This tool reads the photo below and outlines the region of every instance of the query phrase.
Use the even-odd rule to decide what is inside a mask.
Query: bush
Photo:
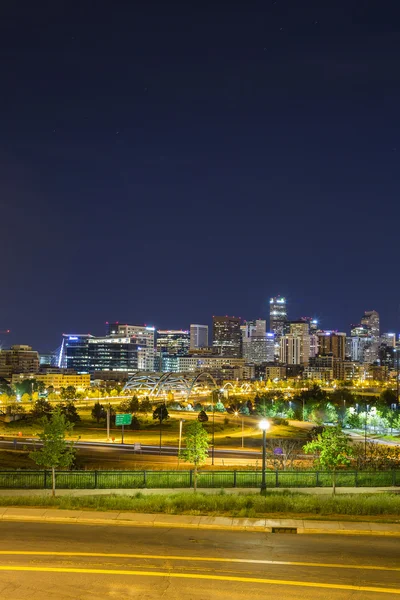
[[[288,420],[284,418],[278,417],[274,417],[270,420],[272,420],[273,424],[278,425],[288,426],[289,424]]]

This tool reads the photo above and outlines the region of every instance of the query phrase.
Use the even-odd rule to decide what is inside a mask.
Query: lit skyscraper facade
[[[271,298],[269,302],[270,304],[270,329],[278,339],[285,333],[285,327],[287,320],[287,307],[285,298],[280,296]]]
[[[154,371],[155,365],[155,328],[153,327],[132,325],[116,323],[110,323],[107,328],[108,336],[113,336],[131,338],[133,343],[136,343],[138,347],[138,370],[143,371]]]
[[[174,355],[186,355],[189,353],[190,343],[190,334],[188,330],[157,330],[157,341],[156,343],[157,351],[165,354]]]
[[[213,316],[213,346],[218,349],[219,353],[223,356],[228,356],[240,358],[242,355],[242,342],[241,321],[239,317],[219,316]]]
[[[92,374],[102,371],[117,371],[125,373],[127,375],[132,374],[138,370],[138,345],[134,338],[120,336],[96,337],[89,334],[78,334],[72,335],[64,334],[61,350],[60,359],[60,366],[75,370],[78,373],[88,373]]]
[[[196,349],[208,347],[209,344],[208,339],[208,325],[192,324],[190,326],[190,349]]]
[[[345,359],[346,351],[346,334],[342,332],[332,331],[318,331],[319,355],[323,355],[332,354],[336,358]]]
[[[364,325],[367,329],[370,336],[374,338],[378,338],[380,334],[380,322],[379,313],[374,310],[370,311],[365,311],[364,315],[361,320],[361,325]]]

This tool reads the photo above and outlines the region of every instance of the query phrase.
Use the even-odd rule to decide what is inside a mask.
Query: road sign
[[[132,421],[132,415],[130,414],[116,414],[116,418],[115,423],[117,426],[124,425],[130,425]]]

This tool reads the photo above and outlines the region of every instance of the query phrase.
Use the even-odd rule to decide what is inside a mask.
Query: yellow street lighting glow
[[[263,431],[267,431],[270,427],[270,422],[264,419],[259,422],[259,428]]]

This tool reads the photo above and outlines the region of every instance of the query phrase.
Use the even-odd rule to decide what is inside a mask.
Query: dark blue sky
[[[103,333],[105,321],[115,320],[186,328],[190,322],[210,322],[212,314],[230,314],[250,318],[266,316],[269,296],[281,293],[289,297],[289,316],[318,315],[324,327],[348,330],[366,308],[380,311],[383,329],[400,330],[397,236],[400,184],[400,10],[399,1],[307,1],[179,2],[29,1],[3,2],[0,11],[0,116],[0,244],[1,268],[0,327],[13,330],[7,343],[30,343],[42,351],[57,347],[62,332]]]

